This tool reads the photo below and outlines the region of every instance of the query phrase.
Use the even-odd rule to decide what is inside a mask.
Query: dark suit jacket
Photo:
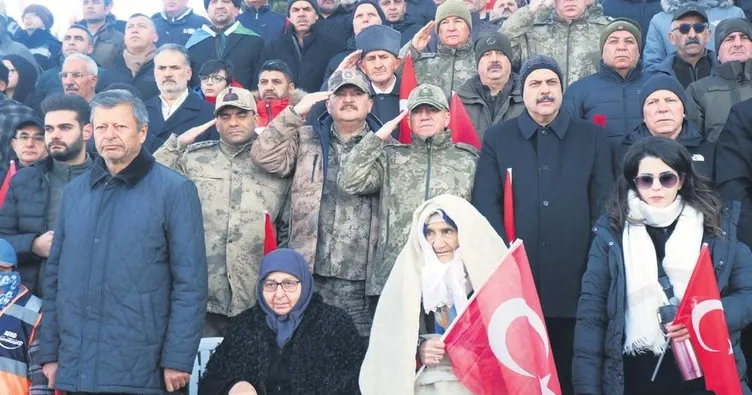
[[[203,124],[214,118],[213,111],[213,106],[199,97],[196,93],[190,92],[185,100],[180,107],[166,120],[163,118],[162,109],[162,103],[159,96],[152,97],[144,102],[149,116],[149,128],[147,138],[144,146],[151,154],[162,146],[172,133],[179,135],[183,133],[189,129]],[[198,138],[197,141],[214,140],[219,138],[216,129],[213,127]]]

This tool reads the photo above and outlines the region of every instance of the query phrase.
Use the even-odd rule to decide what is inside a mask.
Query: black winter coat
[[[51,156],[28,167],[19,170],[17,174],[12,178],[10,188],[0,211],[0,237],[8,241],[14,248],[17,254],[18,262],[18,270],[25,285],[36,295],[41,296],[41,288],[40,269],[43,259],[32,252],[32,246],[33,240],[47,231],[46,210],[49,199],[49,183],[46,174],[52,171],[53,164]]]
[[[232,319],[226,336],[208,362],[206,373],[199,386],[199,395],[225,395],[235,383],[246,381],[253,385],[260,395],[283,394],[277,390],[266,386],[272,367],[279,363],[287,373],[284,378],[289,380],[290,388],[284,395],[341,395],[360,394],[358,383],[359,371],[366,352],[365,342],[359,335],[350,317],[341,309],[324,303],[320,295],[314,293],[302,321],[292,337],[282,349],[277,346],[275,333],[270,329],[258,304]]]
[[[57,38],[51,34],[49,30],[41,29],[37,29],[30,36],[24,29],[18,29],[12,38],[18,42],[29,48],[35,59],[42,70],[47,70],[60,65],[60,60],[62,44]]]
[[[108,85],[114,83],[124,83],[134,86],[140,94],[142,101],[160,94],[154,73],[154,60],[150,60],[143,65],[135,76],[126,65],[122,53],[116,58],[112,67],[106,71],[110,80]]]
[[[59,363],[55,384],[57,389],[71,392],[165,394],[164,367],[188,373],[192,370],[201,337],[206,312],[208,280],[202,211],[196,187],[191,181],[158,163],[143,149],[131,163],[113,178],[100,157],[89,171],[69,182],[65,187],[44,283],[44,303],[39,358],[41,364],[55,361]]]
[[[611,153],[602,129],[589,122],[572,118],[562,110],[550,125],[544,128],[537,125],[525,110],[521,115],[491,127],[485,134],[476,172],[472,200],[473,204],[485,217],[503,239],[508,240],[503,224],[503,191],[506,169],[512,168],[514,208],[517,238],[524,240],[545,316],[552,318],[575,318],[582,272],[584,273],[590,241],[590,227],[601,214],[601,207],[611,192],[613,183]]]
[[[692,154],[693,166],[698,173],[714,182],[715,180],[715,170],[716,144],[706,141],[702,136],[699,130],[694,123],[685,120],[683,128],[676,140],[681,144]],[[616,149],[614,155],[614,164],[615,178],[618,178],[622,171],[622,163],[627,151],[633,144],[642,139],[652,136],[644,122],[631,133],[625,137],[621,144]]]
[[[299,47],[297,39],[293,32],[291,24],[286,33],[267,45],[264,49],[261,58],[261,64],[268,60],[276,59],[284,61],[290,68],[293,74],[297,88],[307,92],[319,92],[324,80],[326,68],[331,58],[345,49],[345,42],[331,37],[323,32],[320,23],[316,22],[312,27],[311,35],[305,39],[303,48]]]
[[[199,126],[215,118],[213,112],[214,106],[202,99],[195,92],[189,92],[188,96],[179,108],[166,120],[164,120],[162,110],[162,102],[159,96],[153,97],[144,102],[149,118],[149,126],[147,138],[144,147],[151,153],[159,149],[172,134],[180,135],[193,127]],[[214,125],[208,130],[197,138],[195,142],[214,140],[218,140],[219,136]]]
[[[341,45],[346,45],[347,41],[354,36],[353,25],[353,16],[352,12],[344,10],[344,8],[340,6],[334,13],[327,18],[320,16],[316,24],[322,32],[336,40]]]
[[[623,346],[625,334],[626,282],[621,235],[615,235],[609,226],[609,220],[604,215],[593,228],[594,238],[589,254],[587,269],[582,280],[582,291],[579,301],[575,331],[573,368],[573,382],[576,394],[621,395],[624,389]],[[741,330],[752,322],[752,311],[749,307],[752,303],[752,254],[747,246],[736,239],[736,224],[741,206],[737,202],[724,208],[722,216],[723,238],[705,234],[702,241],[709,244],[718,286],[733,347],[738,372],[741,378],[746,372],[746,362],[740,346]],[[742,384],[744,394],[751,394],[744,378]]]

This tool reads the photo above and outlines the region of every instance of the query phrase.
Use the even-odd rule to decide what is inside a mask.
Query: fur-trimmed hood
[[[299,103],[302,99],[307,93],[307,92],[297,88],[292,91],[291,92],[289,96],[289,105],[293,106]],[[257,90],[251,92],[255,100],[260,100],[260,97]]]
[[[661,0],[661,4],[663,11],[668,12],[672,12],[681,7],[686,5],[693,4],[705,9],[714,8],[728,8],[734,6],[733,0],[700,0],[696,1],[688,0]]]

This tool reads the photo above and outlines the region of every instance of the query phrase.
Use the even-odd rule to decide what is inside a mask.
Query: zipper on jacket
[[[267,126],[270,122],[271,123],[273,117],[272,116],[271,102],[270,99],[266,99],[265,101],[265,105],[268,117],[268,121]]]
[[[427,172],[426,177],[424,197],[424,201],[429,199],[429,191],[431,174],[432,160],[431,156],[432,150],[432,143],[433,137],[426,138],[427,150],[427,155],[428,159],[427,164]]]
[[[316,170],[316,167],[318,162],[319,154],[315,154],[314,156],[312,169],[310,178],[310,182],[313,183]]]

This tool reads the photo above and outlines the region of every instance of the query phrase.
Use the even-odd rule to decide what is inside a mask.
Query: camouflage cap
[[[230,106],[258,113],[256,103],[252,93],[248,90],[242,88],[230,87],[224,90],[217,95],[214,114],[216,115],[225,107]]]
[[[413,89],[408,98],[407,103],[407,109],[411,111],[420,105],[427,104],[441,110],[448,110],[449,108],[447,99],[441,88],[435,85],[429,84],[422,84]]]
[[[328,91],[335,92],[345,85],[352,85],[369,94],[371,93],[371,85],[367,76],[360,71],[355,69],[346,69],[342,70],[339,70],[332,74],[328,81]]]

